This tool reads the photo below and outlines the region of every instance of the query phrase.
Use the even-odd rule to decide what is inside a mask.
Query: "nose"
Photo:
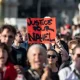
[[[10,42],[9,41],[9,37],[6,37],[5,42],[6,43]]]
[[[36,55],[36,60],[39,60],[40,59],[40,55]]]

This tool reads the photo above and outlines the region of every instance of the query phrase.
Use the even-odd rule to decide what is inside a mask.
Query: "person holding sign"
[[[30,68],[25,74],[26,79],[29,80],[51,80],[50,77],[50,71],[48,66],[46,66],[47,60],[47,55],[46,51],[44,47],[41,46],[43,45],[37,44],[33,44],[33,45],[29,47],[27,55],[29,63],[30,63]]]

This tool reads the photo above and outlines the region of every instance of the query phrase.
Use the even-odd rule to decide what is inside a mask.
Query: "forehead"
[[[76,48],[75,50],[75,54],[80,54],[80,48]]]
[[[10,34],[14,34],[12,32],[7,29],[5,29],[0,33],[3,34],[7,34],[5,35]]]
[[[53,51],[51,50],[46,52],[48,53],[46,54],[55,54],[55,55],[57,54]]]
[[[35,52],[37,54],[42,52],[40,48],[36,47],[33,47],[29,49],[29,52],[34,54]]]

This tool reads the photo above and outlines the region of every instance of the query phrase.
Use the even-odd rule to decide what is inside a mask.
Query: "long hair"
[[[9,60],[9,50],[8,46],[4,43],[0,43],[0,49],[8,51],[7,52],[8,58],[5,64],[6,66],[8,64]],[[4,53],[3,52],[3,54],[4,54]]]

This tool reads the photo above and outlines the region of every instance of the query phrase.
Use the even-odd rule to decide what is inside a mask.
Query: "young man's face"
[[[17,33],[15,37],[15,40],[19,43],[20,43],[24,40],[22,40],[22,35],[19,33]]]
[[[15,35],[7,29],[4,29],[0,35],[0,41],[3,43],[8,44],[6,45],[11,46],[14,40],[14,37]]]
[[[76,64],[77,67],[80,68],[80,48],[76,48],[75,53],[73,56],[73,60]]]

